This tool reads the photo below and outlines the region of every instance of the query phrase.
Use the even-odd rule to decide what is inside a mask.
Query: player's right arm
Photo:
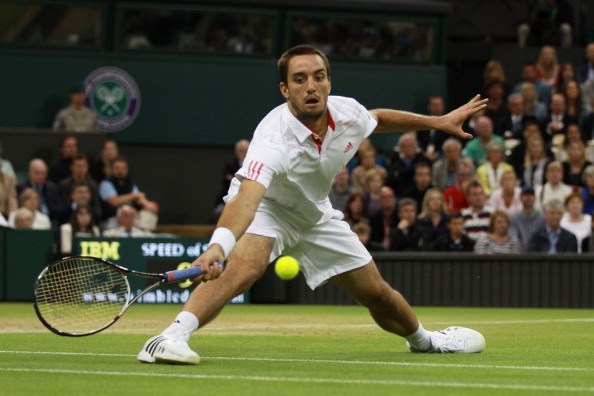
[[[258,182],[243,178],[237,194],[231,201],[227,203],[217,224],[217,229],[221,228],[225,228],[231,231],[237,241],[243,235],[251,223],[253,219],[266,190],[265,186]],[[218,261],[223,262],[225,258],[225,254],[222,246],[216,243],[211,243],[208,248],[199,258],[194,261],[193,265],[201,265],[203,276],[193,279],[193,281],[203,281],[212,280],[218,278],[223,270],[222,266],[215,263]]]

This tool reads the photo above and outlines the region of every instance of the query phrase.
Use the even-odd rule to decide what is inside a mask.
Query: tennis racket
[[[36,279],[34,287],[34,308],[41,322],[51,331],[61,336],[85,336],[95,334],[113,325],[126,311],[130,306],[146,293],[165,283],[185,281],[201,275],[201,267],[197,266],[161,273],[147,273],[132,270],[95,257],[83,256],[71,256],[54,262],[44,268]],[[132,275],[154,280],[154,282],[137,295],[133,297],[127,275]]]

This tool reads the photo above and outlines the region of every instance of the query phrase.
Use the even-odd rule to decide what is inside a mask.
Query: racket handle
[[[186,280],[194,278],[202,274],[201,266],[194,266],[187,268],[178,270],[174,270],[166,272],[165,274],[167,277],[167,282],[182,282]],[[221,265],[223,264],[222,262],[217,260],[217,263]]]

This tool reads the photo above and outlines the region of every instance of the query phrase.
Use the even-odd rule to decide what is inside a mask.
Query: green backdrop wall
[[[71,86],[82,81],[95,69],[104,66],[115,66],[128,72],[138,84],[141,97],[140,113],[134,123],[124,130],[112,134],[119,142],[140,143],[188,144],[217,146],[232,145],[240,138],[249,138],[260,119],[274,107],[283,102],[278,87],[278,78],[274,59],[269,58],[160,56],[136,54],[110,54],[66,52],[34,52],[2,49],[1,53],[0,72],[4,78],[3,93],[0,97],[0,128],[49,128],[55,115],[68,101],[68,91]],[[389,107],[425,112],[427,96],[431,94],[446,94],[446,72],[444,66],[431,66],[357,63],[344,61],[332,63],[333,94],[355,97],[368,108]],[[388,144],[395,142],[393,137]]]

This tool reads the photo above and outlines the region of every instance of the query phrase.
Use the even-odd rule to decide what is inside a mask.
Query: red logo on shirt
[[[353,148],[353,144],[349,141],[344,151],[344,153],[346,153],[352,149]]]
[[[254,181],[257,181],[263,167],[263,164],[259,162],[255,161],[250,161],[250,163],[248,167],[247,178]]]

